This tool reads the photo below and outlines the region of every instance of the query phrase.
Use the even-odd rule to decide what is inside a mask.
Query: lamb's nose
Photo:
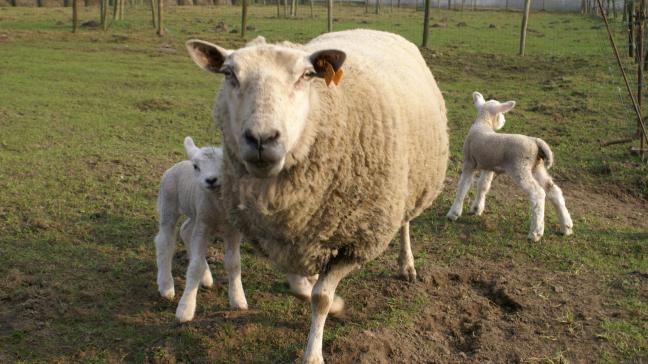
[[[244,138],[246,142],[252,147],[260,151],[264,149],[262,148],[267,145],[277,141],[280,136],[280,132],[277,130],[273,130],[269,132],[265,133],[254,133],[249,129],[244,132]]]
[[[215,177],[211,178],[206,178],[205,181],[208,185],[212,186],[217,182],[217,178]]]

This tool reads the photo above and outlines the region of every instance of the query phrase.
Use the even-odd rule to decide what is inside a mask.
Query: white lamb
[[[456,220],[462,213],[464,199],[471,185],[473,178],[477,171],[481,171],[477,186],[477,195],[471,206],[470,212],[480,216],[485,209],[485,199],[495,173],[507,173],[528,195],[531,203],[532,217],[528,238],[533,241],[539,241],[544,232],[544,208],[546,196],[557,210],[561,232],[565,235],[572,234],[573,224],[560,188],[553,181],[547,171],[553,164],[553,154],[548,145],[539,138],[510,134],[500,134],[495,132],[503,127],[505,123],[504,113],[510,111],[515,105],[514,100],[503,103],[493,100],[485,101],[480,92],[473,92],[473,100],[477,110],[477,117],[465,140],[463,148],[464,158],[462,171],[455,200],[447,216],[451,220]]]
[[[161,180],[158,202],[158,209],[160,216],[160,227],[155,239],[158,270],[157,281],[160,294],[167,299],[172,299],[175,294],[171,266],[175,248],[176,235],[175,228],[181,213],[189,217],[182,225],[180,231],[181,238],[186,245],[190,260],[187,272],[186,286],[176,312],[177,319],[181,322],[192,320],[195,312],[198,286],[211,287],[214,282],[206,260],[207,244],[217,236],[223,238],[225,245],[224,265],[228,275],[229,284],[228,291],[230,307],[234,309],[248,309],[241,281],[240,250],[241,234],[227,221],[220,197],[220,181],[222,158],[222,149],[218,147],[209,147],[197,148],[191,137],[185,137],[184,146],[189,159],[178,163],[166,171]]]

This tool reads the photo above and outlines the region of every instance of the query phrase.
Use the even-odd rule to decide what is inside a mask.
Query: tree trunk
[[[78,15],[79,7],[79,1],[81,0],[73,0],[73,9],[72,15],[73,29],[73,33],[75,33],[78,31],[79,23]]]
[[[152,24],[155,30],[158,26],[157,21],[157,17],[156,0],[150,0],[151,11],[152,19]]]
[[[108,14],[108,10],[109,4],[108,0],[100,0],[102,4],[101,11],[101,20],[102,28],[105,32],[107,30],[108,22],[107,18]]]
[[[160,36],[164,36],[165,32],[164,31],[164,22],[163,24],[164,16],[163,18],[164,12],[164,0],[157,0],[158,4],[157,10],[159,11],[157,12],[158,18],[158,24],[157,35]]]
[[[424,11],[423,32],[421,48],[425,48],[428,46],[429,26],[429,20],[430,4],[430,0],[425,0],[424,5]]]
[[[465,0],[461,0],[460,11],[463,12],[464,10],[464,6]]]
[[[397,3],[397,8],[400,9],[401,5],[401,0],[398,0]]]
[[[380,0],[376,0],[375,9],[375,14],[379,14],[380,12]]]
[[[313,0],[310,0],[310,17],[313,18],[314,18],[313,5]]]
[[[280,13],[281,5],[280,7],[281,3],[281,0],[276,0],[277,10],[277,17],[278,19],[281,15]]]
[[[327,0],[327,30],[328,32],[332,32],[333,28],[333,13],[332,15],[333,9],[333,0]]]
[[[247,1],[249,0],[243,0],[241,1],[242,7],[242,11],[241,30],[241,37],[244,37],[245,35],[247,24],[247,16],[248,8]]]
[[[626,10],[627,14],[628,32],[628,48],[629,46],[628,53],[629,57],[635,57],[634,29],[633,22],[634,24],[633,7],[632,1],[627,1],[626,4],[627,5]]]
[[[368,14],[369,4],[369,0],[365,0],[365,14]]]
[[[119,20],[119,1],[121,0],[114,0],[113,5],[113,21]]]
[[[525,49],[526,37],[528,23],[528,19],[532,0],[525,0],[525,7],[523,15],[521,30],[520,41],[519,55],[524,56]]]
[[[448,0],[448,10],[450,10],[452,6],[452,5],[451,1],[453,0]]]
[[[613,12],[613,16],[616,20],[617,15],[616,2],[616,0],[612,0],[612,8]]]
[[[509,0],[506,0],[505,9],[505,10],[509,10]]]

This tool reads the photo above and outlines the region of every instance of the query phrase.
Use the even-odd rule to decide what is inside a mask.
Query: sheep
[[[573,224],[560,188],[553,181],[547,171],[553,164],[553,154],[546,142],[538,138],[521,135],[495,133],[505,125],[504,113],[510,111],[515,105],[514,100],[503,103],[493,100],[485,101],[480,92],[473,92],[473,101],[477,109],[477,116],[464,142],[463,151],[464,156],[462,171],[455,200],[447,215],[453,221],[462,215],[463,202],[477,171],[481,171],[477,186],[477,195],[470,208],[470,212],[476,215],[481,215],[485,207],[485,200],[495,173],[507,173],[527,193],[531,204],[532,216],[528,238],[536,243],[544,235],[544,205],[546,196],[557,210],[561,233],[570,236],[573,232]]]
[[[286,43],[268,44],[261,37],[239,50],[229,50],[201,40],[189,40],[186,44],[190,57],[204,70],[225,75],[213,113],[215,122],[222,132],[224,152],[222,185],[224,202],[231,222],[266,254],[278,269],[294,277],[311,301],[311,326],[303,363],[323,363],[322,340],[326,315],[343,309],[343,300],[334,294],[339,282],[348,274],[384,251],[395,234],[401,229],[400,271],[411,281],[416,277],[409,237],[409,222],[430,206],[442,188],[448,160],[448,139],[445,103],[433,76],[416,46],[396,34],[359,29],[324,34],[303,45]]]
[[[228,223],[220,195],[220,182],[222,159],[222,149],[218,147],[209,147],[197,148],[191,137],[185,137],[184,146],[189,159],[176,164],[164,173],[161,180],[157,204],[160,218],[159,231],[155,238],[158,271],[157,282],[160,294],[167,299],[172,299],[175,294],[171,266],[175,249],[176,225],[181,213],[189,218],[181,225],[180,235],[187,248],[190,260],[187,272],[186,286],[176,312],[176,318],[181,322],[191,321],[195,313],[197,292],[199,283],[206,287],[212,287],[213,279],[206,260],[207,244],[217,236],[222,237],[225,243],[224,265],[228,275],[228,291],[230,308],[244,310],[248,308],[242,285],[241,277],[240,250],[241,234]]]

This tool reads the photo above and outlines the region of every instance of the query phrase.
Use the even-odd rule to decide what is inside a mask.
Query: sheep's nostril
[[[205,179],[205,182],[209,185],[213,185],[217,182],[217,178],[213,177],[215,178],[209,178]]]
[[[270,133],[263,141],[263,144],[271,143],[276,141],[278,140],[280,136],[280,132],[278,131],[274,131],[274,133]]]
[[[255,136],[254,136],[250,130],[246,130],[244,133],[244,138],[247,143],[256,147],[257,148],[261,145],[260,140]]]

